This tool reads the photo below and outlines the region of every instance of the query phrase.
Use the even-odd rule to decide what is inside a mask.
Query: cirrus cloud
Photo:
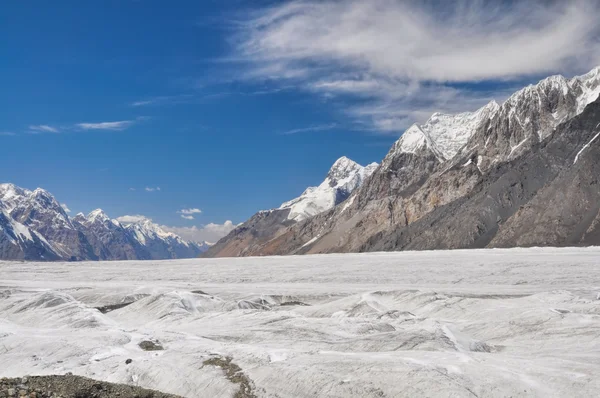
[[[29,128],[30,132],[37,133],[59,133],[59,129],[55,127],[47,125],[30,125]]]
[[[331,97],[345,99],[352,96],[354,102],[341,104],[357,121],[377,131],[395,132],[412,122],[428,116],[434,111],[453,112],[475,109],[494,98],[500,101],[525,79],[533,79],[553,73],[572,74],[589,70],[600,63],[600,4],[596,0],[503,2],[481,0],[446,2],[419,2],[395,0],[347,1],[288,1],[259,9],[247,14],[234,36],[236,60],[245,68],[240,78],[253,81],[275,81]],[[485,89],[481,82],[496,82],[495,87]]]
[[[120,131],[126,129],[136,122],[132,120],[125,120],[123,121],[106,122],[90,123],[80,123],[76,124],[76,128],[77,127],[84,130],[107,130]]]

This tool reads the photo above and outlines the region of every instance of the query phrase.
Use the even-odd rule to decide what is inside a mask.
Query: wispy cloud
[[[68,206],[64,203],[62,203],[61,206],[66,213],[70,213],[71,211]]]
[[[291,135],[301,133],[317,132],[322,131],[331,130],[337,127],[338,126],[335,122],[330,124],[318,125],[302,128],[293,129],[279,133],[282,135]]]
[[[159,187],[145,187],[145,191],[149,192],[160,191],[161,191],[161,188]]]
[[[41,133],[59,133],[59,129],[58,128],[47,125],[30,125],[28,129],[32,132]]]
[[[124,130],[134,124],[136,122],[133,120],[125,120],[123,121],[106,122],[90,123],[79,123],[75,125],[78,128],[85,130],[108,130],[119,131]]]
[[[132,187],[128,189],[130,190],[128,191],[136,191],[136,189]]]
[[[16,134],[12,132],[6,131],[0,131],[0,136],[15,136]]]
[[[181,217],[181,218],[189,220],[194,220],[194,217],[191,215],[186,215],[182,214]]]
[[[596,0],[504,2],[459,0],[454,2],[419,2],[388,0],[306,1],[300,0],[277,3],[245,14],[234,35],[236,57],[233,61],[245,70],[238,75],[243,79],[253,82],[267,81],[296,87],[337,99],[352,99],[351,103],[341,104],[353,118],[378,131],[387,132],[397,131],[413,121],[426,118],[424,110],[448,111],[476,109],[492,98],[504,100],[506,82],[535,78],[558,72],[570,75],[588,70],[600,63],[600,5]],[[482,91],[478,84],[485,81],[497,82],[502,91]]]
[[[186,103],[190,102],[194,99],[194,95],[190,94],[180,94],[182,95],[164,96],[157,96],[148,98],[130,103],[130,106],[135,107],[151,106],[164,105],[170,105]]]

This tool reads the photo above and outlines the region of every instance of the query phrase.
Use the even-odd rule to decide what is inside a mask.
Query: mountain
[[[46,241],[44,237],[24,225],[19,223],[13,219],[4,211],[0,211],[0,259],[34,260],[42,259],[43,260],[56,260],[60,258],[59,254],[55,252],[51,245]]]
[[[475,112],[453,115],[435,114],[424,124],[410,126],[392,147],[380,165],[344,203],[261,237],[261,242],[232,255],[254,255],[405,250],[546,245],[586,245],[600,243],[597,176],[600,119],[598,113],[600,89],[600,67],[587,74],[569,79],[559,76],[552,76],[518,91],[501,105],[493,101]]]
[[[346,157],[341,157],[333,164],[322,183],[315,187],[308,187],[299,197],[283,203],[278,209],[265,210],[258,212],[247,221],[236,228],[205,252],[204,256],[237,256],[251,253],[254,247],[259,247],[288,227],[328,210],[345,201],[374,171],[378,167],[377,163],[362,166]]]
[[[30,191],[11,184],[0,184],[0,259],[51,260],[116,260],[190,258],[195,257],[207,249],[207,245],[186,241],[172,233],[164,231],[148,219],[125,223],[111,219],[100,209],[95,210],[86,216],[80,213],[72,219],[68,216],[58,201],[48,192],[40,188]]]
[[[163,230],[149,219],[144,218],[134,222],[127,222],[121,221],[130,236],[142,246],[149,254],[151,258],[189,258],[196,257],[208,248],[207,242],[198,243],[185,240],[171,232],[167,232]]]
[[[309,187],[298,197],[282,204],[277,210],[290,210],[286,218],[298,222],[332,208],[346,199],[375,169],[378,165],[375,162],[364,167],[346,157],[342,157],[333,164],[324,181],[318,187]]]
[[[4,210],[14,220],[30,228],[38,233],[46,239],[53,249],[61,258],[77,260],[94,259],[92,248],[84,235],[79,231],[75,227],[64,210],[55,198],[49,193],[41,188],[31,191],[18,187],[12,184],[0,184],[0,202],[3,203]]]

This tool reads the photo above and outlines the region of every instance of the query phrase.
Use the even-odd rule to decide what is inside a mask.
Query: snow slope
[[[516,125],[521,129],[535,130],[540,140],[544,138],[559,124],[577,115],[581,114],[586,106],[597,99],[600,94],[600,66],[586,74],[569,79],[559,75],[549,77],[534,85],[530,85],[514,93],[501,106],[492,101],[475,112],[467,112],[454,115],[434,113],[424,125],[412,124],[394,145],[387,157],[391,158],[398,153],[410,153],[415,154],[422,150],[427,149],[434,153],[440,161],[450,160],[469,140],[476,130],[488,121],[496,117],[502,120],[508,120],[509,124]],[[553,103],[554,109],[546,109],[549,102]],[[551,98],[558,95],[559,99]]]
[[[319,186],[307,188],[299,197],[286,202],[281,205],[278,209],[290,209],[288,219],[296,221],[301,221],[327,210],[344,201],[377,168],[378,164],[373,163],[366,166],[362,166],[346,157],[340,157],[333,165],[329,171],[325,179]]]
[[[152,388],[189,397],[232,397],[240,388],[214,361],[230,357],[257,397],[306,397],[325,396],[348,397],[539,397],[596,396],[600,385],[599,293],[600,274],[596,272],[600,248],[526,249],[349,254],[231,259],[200,259],[138,262],[26,263],[0,263],[0,377],[73,372],[78,375]],[[161,351],[142,351],[137,343],[153,339],[165,348]],[[94,308],[120,303],[126,305],[105,313]]]

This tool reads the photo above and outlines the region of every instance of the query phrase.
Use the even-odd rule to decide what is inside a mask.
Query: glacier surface
[[[97,379],[132,384],[189,397],[232,397],[241,387],[218,363],[237,365],[257,397],[449,397],[525,397],[596,396],[600,386],[600,248],[524,249],[348,254],[253,258],[63,263],[0,262],[0,377],[72,373]],[[158,342],[165,350],[145,351],[137,345],[143,340]]]

